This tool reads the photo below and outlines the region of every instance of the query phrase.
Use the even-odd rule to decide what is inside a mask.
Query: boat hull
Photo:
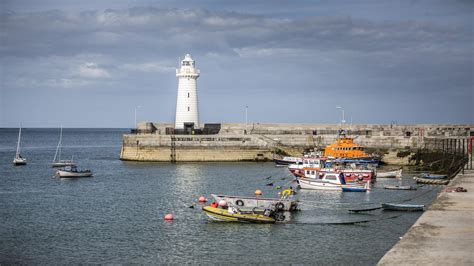
[[[22,165],[26,165],[27,163],[26,159],[20,158],[16,158],[13,160],[13,164],[16,166]]]
[[[376,175],[377,178],[398,178],[402,177],[402,169],[400,169],[400,170],[384,172],[377,172]]]
[[[258,208],[263,209],[267,208],[271,206],[280,206],[279,210],[286,211],[295,211],[298,206],[298,201],[289,199],[268,198],[252,197],[247,197],[224,195],[219,195],[211,194],[211,195],[217,203],[222,200],[226,201],[228,204],[237,206],[242,209],[249,209]]]
[[[81,172],[72,172],[60,170],[57,170],[56,175],[62,178],[68,178],[85,177],[92,177],[92,173],[91,171]]]
[[[343,185],[342,190],[344,192],[367,192],[367,188],[363,187],[354,187],[348,186],[350,187],[344,187]]]
[[[424,205],[420,205],[402,204],[395,204],[383,203],[381,204],[383,209],[389,211],[423,211],[424,209]]]
[[[425,173],[421,175],[421,178],[437,180],[440,180],[447,179],[447,175],[443,175],[431,174],[427,174]]]
[[[340,184],[330,183],[332,182],[326,182],[319,180],[313,180],[306,178],[299,178],[298,180],[299,186],[300,184],[301,189],[318,190],[335,191],[342,191],[342,188]]]
[[[424,178],[416,177],[414,178],[417,183],[425,184],[440,185],[447,185],[449,182],[449,180],[445,179],[430,179]]]
[[[384,189],[391,190],[414,190],[418,189],[416,187],[408,186],[384,186]]]
[[[275,223],[276,221],[275,219],[258,213],[252,214],[254,213],[230,213],[228,210],[209,206],[206,206],[202,208],[206,215],[213,220],[220,221],[232,222],[253,223]]]

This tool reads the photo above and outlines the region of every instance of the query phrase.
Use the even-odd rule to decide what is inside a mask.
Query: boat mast
[[[18,139],[17,144],[17,148],[15,158],[19,158],[20,141],[21,137],[21,123],[20,125]]]
[[[61,124],[60,134],[60,138],[58,146],[59,146],[59,153],[58,160],[60,163],[61,159],[61,150],[62,146],[61,148],[62,144],[62,126]]]
[[[62,126],[61,124],[60,136],[56,151],[53,161],[54,162],[56,162],[56,158],[58,157],[58,162],[60,161],[61,155],[61,151],[62,135]]]

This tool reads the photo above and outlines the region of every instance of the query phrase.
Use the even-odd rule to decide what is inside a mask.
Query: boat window
[[[315,173],[315,171],[311,171],[311,174],[314,175]]]
[[[326,179],[329,180],[337,180],[336,176],[330,175],[331,176],[326,176]]]

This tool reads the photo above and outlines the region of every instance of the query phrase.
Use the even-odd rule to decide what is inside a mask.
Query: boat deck
[[[474,265],[474,254],[473,250],[474,244],[474,170],[465,170],[465,174],[458,174],[442,193],[441,192],[431,206],[417,221],[396,245],[379,261],[378,265]],[[453,192],[458,186],[467,189],[467,192]]]

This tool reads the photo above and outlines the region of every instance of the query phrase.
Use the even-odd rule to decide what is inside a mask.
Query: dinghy
[[[402,169],[397,169],[399,170],[395,170],[384,172],[378,172],[377,170],[376,177],[379,178],[398,178],[402,177]]]
[[[381,203],[383,210],[392,211],[423,211],[424,209],[424,205],[412,204],[405,204],[387,203]]]
[[[384,189],[393,190],[417,190],[417,187],[409,186],[390,185],[386,185],[388,186],[384,186]]]

